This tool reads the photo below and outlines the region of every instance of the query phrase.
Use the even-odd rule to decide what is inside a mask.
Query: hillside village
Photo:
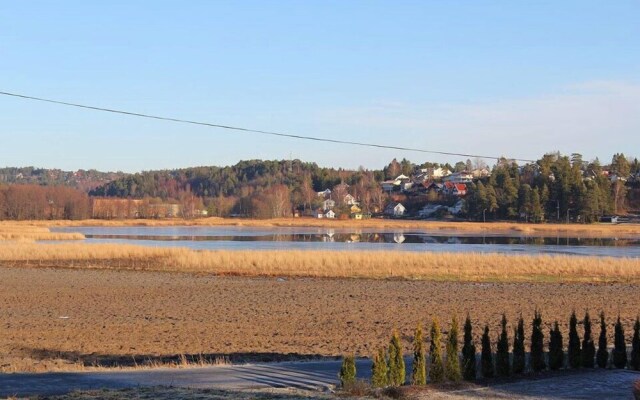
[[[610,164],[601,166],[598,160],[587,162],[578,154],[566,156],[551,152],[539,160],[521,165],[504,157],[491,167],[480,161],[459,162],[454,165],[432,163],[414,164],[407,160],[393,160],[381,170],[349,170],[325,168],[298,160],[267,161],[257,160],[242,161],[231,167],[197,167],[178,170],[151,171],[133,174],[105,173],[91,170],[70,172],[32,168],[5,168],[0,170],[0,219],[52,219],[195,218],[207,216],[269,218],[288,217],[332,219],[404,218],[417,219],[512,220],[531,222],[557,221],[568,222],[592,222],[611,217],[638,214],[640,209],[640,163],[621,154],[614,155]]]

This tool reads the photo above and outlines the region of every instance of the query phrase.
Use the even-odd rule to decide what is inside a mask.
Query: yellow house
[[[360,213],[362,212],[361,208],[360,208],[356,205],[352,205],[350,208],[350,212],[353,213]]]

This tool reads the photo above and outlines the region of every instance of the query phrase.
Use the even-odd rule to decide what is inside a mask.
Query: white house
[[[334,219],[335,217],[335,213],[331,210],[329,210],[324,214],[324,218],[330,219]]]
[[[390,203],[385,210],[385,214],[392,216],[397,217],[403,216],[405,214],[406,208],[400,203]]]
[[[439,168],[427,168],[421,169],[421,172],[426,175],[426,179],[437,179],[441,178],[450,174],[449,170],[445,168],[437,167]]]
[[[335,201],[331,199],[326,199],[328,200],[323,201],[322,206],[324,211],[327,211],[333,209],[335,206]]]
[[[457,172],[449,175],[443,178],[445,179],[442,179],[446,182],[459,183],[469,183],[473,181],[473,174],[466,171],[460,171],[462,172]]]
[[[387,180],[389,181],[385,181],[381,182],[382,191],[389,192],[393,191],[396,185],[395,181],[393,180]]]
[[[326,189],[323,191],[317,192],[317,196],[319,197],[323,197],[325,198],[331,195],[332,191],[330,189]]]

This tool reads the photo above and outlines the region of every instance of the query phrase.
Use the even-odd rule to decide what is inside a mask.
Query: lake
[[[84,234],[86,243],[122,243],[158,247],[182,247],[201,250],[375,250],[399,251],[511,253],[530,254],[559,254],[593,256],[640,257],[640,238],[594,238],[554,236],[540,237],[517,233],[509,234],[471,234],[463,232],[447,233],[408,229],[335,229],[304,227],[274,227],[264,228],[231,226],[209,227],[175,226],[171,227],[67,227],[50,229],[57,232],[78,232]]]

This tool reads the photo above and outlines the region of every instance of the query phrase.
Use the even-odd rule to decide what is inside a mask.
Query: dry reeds
[[[50,232],[48,228],[41,226],[35,226],[23,224],[2,222],[0,225],[0,241],[31,241],[50,240],[54,241],[63,240],[81,240],[85,238],[81,233],[66,233]]]
[[[197,251],[180,248],[159,248],[114,244],[83,244],[77,243],[43,244],[18,242],[13,244],[0,243],[0,265],[18,267],[40,267],[87,268],[202,273],[233,276],[284,276],[334,278],[368,278],[379,279],[394,278],[449,281],[555,282],[640,282],[640,261],[636,258],[591,257],[571,256],[486,254],[480,253],[421,253],[373,251],[367,252],[347,251]]]

